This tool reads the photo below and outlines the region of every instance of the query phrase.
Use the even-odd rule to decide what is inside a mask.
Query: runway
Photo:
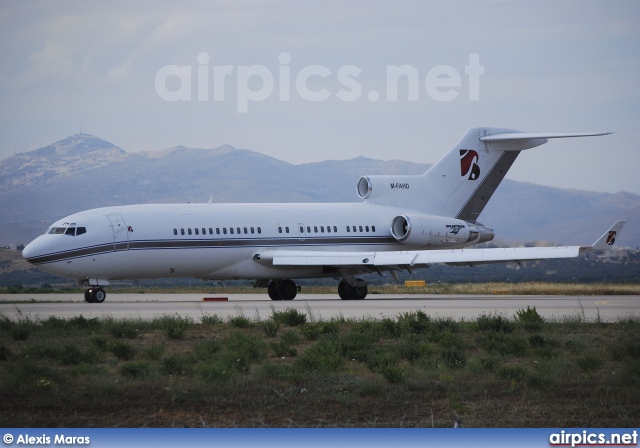
[[[420,310],[434,317],[473,320],[483,314],[496,313],[512,318],[517,310],[534,306],[541,315],[552,322],[579,318],[583,320],[613,322],[621,318],[632,316],[640,317],[640,296],[524,296],[502,295],[370,295],[367,299],[359,301],[345,301],[332,294],[301,294],[293,301],[272,301],[264,294],[179,294],[108,294],[107,300],[101,304],[89,304],[84,301],[81,293],[64,294],[0,294],[0,313],[13,320],[26,316],[45,320],[50,316],[66,318],[82,315],[87,318],[100,317],[151,319],[165,315],[178,315],[199,321],[203,317],[216,315],[225,320],[240,315],[257,320],[267,320],[273,312],[293,308],[308,315],[309,320],[330,319],[343,317],[349,319],[396,317],[401,313]],[[229,301],[215,302],[202,302],[203,297],[226,297]]]

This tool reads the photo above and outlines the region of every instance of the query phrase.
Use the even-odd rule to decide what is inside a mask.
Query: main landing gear
[[[341,299],[346,300],[361,300],[365,298],[368,293],[368,289],[366,285],[362,286],[352,286],[343,278],[338,285],[338,293]],[[362,279],[356,279],[356,284],[364,283]]]
[[[296,297],[297,293],[297,287],[295,283],[291,280],[273,280],[269,282],[267,288],[269,297],[273,300],[292,300]]]
[[[291,280],[271,280],[268,284],[267,289],[269,297],[273,300],[293,300],[297,294],[297,285]],[[341,299],[346,300],[362,300],[368,295],[368,289],[365,282],[361,279],[355,279],[355,286],[352,286],[343,278],[338,285],[338,293]]]
[[[105,301],[106,297],[106,293],[102,288],[98,287],[91,287],[85,291],[84,296],[86,303],[101,303]]]

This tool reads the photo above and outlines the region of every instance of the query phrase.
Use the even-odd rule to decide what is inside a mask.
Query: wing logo
[[[477,163],[479,161],[479,157],[477,152],[473,150],[468,150],[460,149],[460,156],[461,176],[468,176],[467,179],[470,180],[475,180],[479,178],[480,174],[480,169]]]
[[[616,242],[615,241],[617,233],[616,231],[609,231],[606,241],[606,244],[611,246],[612,245]]]

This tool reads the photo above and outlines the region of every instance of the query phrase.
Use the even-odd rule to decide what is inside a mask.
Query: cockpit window
[[[86,233],[86,227],[53,227],[46,233],[51,234],[63,234],[71,236],[78,236]]]

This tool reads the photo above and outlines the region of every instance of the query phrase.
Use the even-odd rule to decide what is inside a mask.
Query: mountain
[[[362,174],[421,174],[430,166],[397,160],[381,161],[361,157],[344,161],[332,161],[295,165],[252,151],[237,149],[227,145],[212,149],[178,147],[142,153],[128,153],[113,144],[88,134],[78,134],[46,147],[0,160],[0,245],[28,242],[43,231],[55,220],[72,213],[95,207],[139,203],[206,202],[212,195],[214,202],[358,202],[354,186]],[[623,192],[614,194],[558,189],[526,183],[504,180],[480,217],[480,221],[494,228],[499,239],[519,241],[549,240],[563,244],[581,244],[593,242],[614,220],[627,219],[628,223],[618,241],[621,245],[636,247],[640,244],[640,196]]]

